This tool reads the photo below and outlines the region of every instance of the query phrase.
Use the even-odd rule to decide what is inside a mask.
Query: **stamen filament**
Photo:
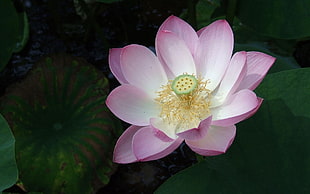
[[[172,81],[171,79],[166,85],[162,86],[162,89],[158,92],[158,96],[155,100],[160,104],[161,108],[161,112],[159,116],[166,122],[171,125],[176,126],[176,131],[179,131],[193,128],[198,127],[200,121],[206,118],[210,113],[209,107],[210,105],[210,90],[207,89],[206,86],[208,82],[203,80],[199,77],[197,78],[193,75],[183,74],[183,75],[177,77]],[[185,84],[187,88],[183,90]],[[178,84],[182,85],[184,86],[176,86]]]

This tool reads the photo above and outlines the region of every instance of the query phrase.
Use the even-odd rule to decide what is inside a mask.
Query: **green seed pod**
[[[198,84],[196,77],[192,75],[185,74],[177,77],[173,80],[171,87],[176,94],[188,94],[192,92],[197,86],[197,82]]]
[[[121,128],[120,124],[110,113],[104,104],[108,90],[108,80],[97,70],[83,59],[62,55],[56,55],[44,59],[38,62],[23,81],[9,88],[1,103],[1,110],[11,126],[16,139],[16,156],[20,180],[27,191],[31,191],[47,193],[93,193],[108,182],[114,168],[112,164],[112,152],[115,141]]]

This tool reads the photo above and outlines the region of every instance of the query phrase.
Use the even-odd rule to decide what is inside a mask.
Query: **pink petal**
[[[146,161],[155,160],[166,156],[172,152],[182,143],[183,139],[179,138],[175,140],[169,141],[163,141],[157,137],[156,136],[153,131],[152,127],[148,126],[144,127],[135,134],[133,138],[133,151],[135,155],[138,159],[140,161]]]
[[[208,26],[206,26],[197,31],[197,34],[199,38],[202,33]]]
[[[234,54],[226,71],[223,78],[217,91],[213,94],[214,96],[212,100],[211,107],[213,107],[221,105],[227,97],[229,95],[233,93],[238,87],[240,83],[244,77],[246,72],[246,65],[245,67],[246,59],[246,53],[247,52],[243,51],[242,52],[238,52]]]
[[[272,65],[275,61],[275,58],[269,55],[260,52],[256,52],[252,51],[253,52],[247,52],[247,64],[246,62],[247,68],[247,72],[245,77],[240,84],[238,90],[247,89],[254,90],[261,82]]]
[[[163,60],[160,54],[158,54],[159,52],[157,48],[157,46],[155,46],[158,59],[162,65],[162,66],[164,69],[167,76],[169,80],[173,80],[175,77],[175,76],[169,68],[165,61]]]
[[[174,140],[174,139],[171,138],[165,134],[165,133],[158,129],[153,127],[154,126],[151,126],[153,130],[155,136],[161,140],[165,142],[170,142]]]
[[[121,135],[116,144],[114,150],[113,157],[113,161],[117,163],[125,164],[126,163],[130,163],[138,161],[138,160],[134,154],[133,151],[132,147],[133,137],[137,131],[141,129],[142,127],[132,125]]]
[[[123,74],[121,69],[120,62],[120,54],[122,49],[120,48],[111,48],[109,52],[109,66],[111,71],[115,77],[119,82],[119,83],[123,84],[128,83]]]
[[[162,142],[158,139],[156,139],[157,135],[155,132],[153,137],[152,134],[152,130],[149,126],[145,127],[141,127],[132,125],[124,132],[118,140],[114,149],[113,160],[114,162],[123,164],[141,161],[155,160],[163,157],[169,154],[179,146],[183,140],[179,138],[176,140],[170,139],[170,141],[166,141],[167,143],[161,144]],[[141,156],[137,158],[134,152],[139,156]],[[134,150],[134,145],[138,147]],[[148,153],[149,151],[153,152],[149,155]],[[139,144],[148,144],[142,146]],[[146,157],[143,157],[143,154],[146,154]],[[145,142],[144,138],[148,138]],[[147,148],[144,152],[143,148]],[[141,134],[140,131],[144,131]],[[138,141],[135,144],[134,141]],[[154,144],[159,146],[153,146]]]
[[[257,97],[255,93],[253,91],[246,89],[244,89],[235,94],[231,96],[230,97],[227,102],[221,106],[215,108],[211,110],[211,113],[213,117],[212,125],[225,126],[229,126],[237,123],[249,117],[254,109],[259,105],[260,101]]]
[[[208,156],[218,155],[227,152],[225,151],[229,148],[233,141],[236,133],[236,127],[233,125],[228,127],[210,126],[210,127],[205,137],[196,141],[185,140],[186,144],[195,152],[201,155]]]
[[[240,120],[244,120],[252,116],[257,112],[261,105],[263,101],[263,98],[258,97],[257,100],[258,98],[258,103],[256,107],[251,111],[245,114],[243,118]]]
[[[177,133],[178,136],[186,140],[197,140],[202,138],[206,135],[209,128],[212,120],[212,116],[209,117],[200,122],[198,128],[189,129],[189,130],[179,133]]]
[[[157,42],[157,37],[155,43],[156,54],[157,52],[157,57],[160,62],[161,63],[163,68],[164,68],[166,74],[169,80],[173,80],[175,77],[175,76],[172,72],[169,67],[166,63],[162,57],[159,53],[160,53],[158,49]]]
[[[195,65],[193,58],[189,49],[183,40],[181,39],[175,34],[171,32],[167,31],[159,31],[157,37],[157,45],[156,43],[158,53],[157,53],[168,67],[175,77],[176,76],[184,74],[182,73],[192,74],[196,74],[196,70]]]
[[[141,126],[149,125],[150,118],[156,116],[160,113],[160,109],[157,103],[151,98],[145,92],[140,89],[136,87],[131,85],[126,84],[118,87],[111,92],[107,98],[106,103],[109,109],[118,117],[128,123],[136,125]]]
[[[184,40],[187,46],[193,55],[195,52],[198,41],[198,37],[194,29],[187,23],[181,19],[175,16],[171,16],[167,18],[160,27],[158,31],[158,32],[163,31],[170,31],[174,33],[180,38]]]
[[[169,122],[165,122],[160,118],[151,118],[150,121],[150,123],[153,128],[158,130],[162,132],[167,136],[172,139],[176,139],[177,138],[176,133],[176,126],[172,124],[167,123]]]
[[[156,93],[160,88],[160,87],[168,82],[168,80],[164,70],[162,66],[153,52],[147,48],[143,46],[137,45],[130,45],[123,48],[121,54],[120,61],[123,74],[126,79],[130,84],[142,89],[148,93],[151,97],[155,97],[157,95]]]
[[[197,71],[204,77],[211,82],[206,86],[212,91],[217,87],[223,76],[229,63],[232,54],[233,46],[233,33],[228,23],[224,20],[219,20],[214,22],[205,28],[201,33],[199,37],[199,41],[195,56],[195,60],[197,65]]]

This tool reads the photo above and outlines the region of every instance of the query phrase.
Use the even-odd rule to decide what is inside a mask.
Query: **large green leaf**
[[[27,17],[26,13],[17,13],[13,4],[13,1],[9,0],[1,0],[0,3],[0,60],[0,72],[8,62],[13,52],[19,52],[25,45],[28,39],[29,33],[29,29]]]
[[[237,135],[233,144],[226,154],[213,157],[208,157],[201,162],[179,173],[171,178],[158,189],[156,193],[167,193],[171,194],[176,193],[256,193],[310,193],[310,133],[309,129],[310,123],[310,103],[309,99],[310,93],[310,69],[298,69],[280,72],[268,75],[257,91],[258,95],[264,97],[265,101],[259,111],[251,118],[237,125]]]
[[[310,36],[310,22],[309,15],[310,5],[310,1],[302,0],[297,1],[287,0],[250,0],[239,0],[238,2],[237,15],[243,23],[251,27],[257,31],[261,33],[275,38],[292,39],[301,38]]]
[[[22,82],[12,85],[1,101],[2,105],[1,110],[11,126],[16,139],[16,159],[19,172],[19,179],[24,188],[28,191],[42,192],[46,194],[51,193],[93,193],[100,187],[108,183],[109,177],[113,171],[112,158],[112,153],[116,132],[119,127],[119,123],[110,113],[105,105],[105,98],[108,88],[108,81],[101,72],[81,58],[62,55],[56,55],[40,60],[33,69]]]
[[[0,157],[1,155],[0,164],[0,193],[5,189],[13,185],[17,180],[17,175],[18,175],[16,163],[15,158],[15,140],[13,135],[7,123],[4,118],[0,114]]]

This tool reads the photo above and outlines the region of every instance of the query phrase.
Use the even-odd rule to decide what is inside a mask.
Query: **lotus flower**
[[[236,128],[235,124],[253,115],[261,105],[262,101],[253,91],[260,83],[275,60],[274,57],[258,52],[237,52],[232,55],[234,42],[232,29],[224,19],[216,21],[196,32],[189,24],[177,17],[171,15],[161,26],[157,32],[155,46],[156,54],[144,46],[132,44],[121,48],[110,49],[109,61],[110,69],[121,85],[113,90],[109,95],[106,101],[107,106],[116,116],[132,125],[119,137],[114,150],[114,163],[127,163],[154,160],[164,157],[176,149],[184,141],[195,152],[204,156],[211,156],[225,153],[233,141],[236,133]]]

